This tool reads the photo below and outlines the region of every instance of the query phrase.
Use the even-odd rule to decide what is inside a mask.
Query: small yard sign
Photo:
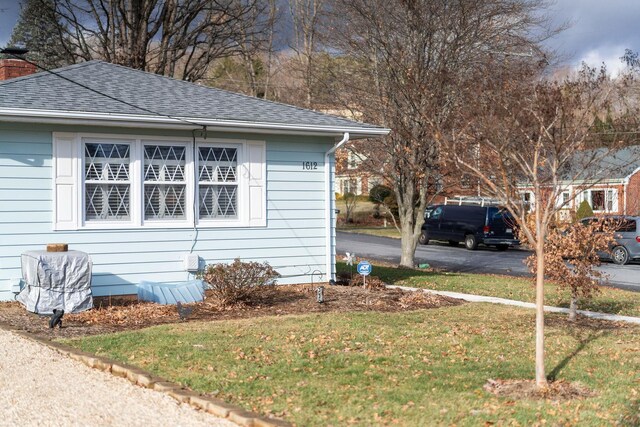
[[[358,263],[357,268],[357,272],[361,275],[363,276],[363,287],[366,288],[366,276],[367,276],[371,273],[372,269],[371,265],[368,261],[364,260],[363,260]]]
[[[368,261],[364,260],[358,263],[357,268],[357,272],[362,275],[366,276],[370,274],[372,270],[372,266],[371,265]]]

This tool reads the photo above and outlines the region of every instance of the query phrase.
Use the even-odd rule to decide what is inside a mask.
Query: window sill
[[[102,222],[96,222],[86,223],[75,230],[81,231],[85,230],[89,231],[96,230],[149,230],[166,229],[187,230],[195,228],[192,222],[179,221],[181,222],[149,221],[142,225],[130,223]],[[201,221],[196,224],[196,228],[201,229],[232,228],[253,228],[266,227],[266,223],[254,225],[249,224],[248,222],[237,220],[228,220],[210,221]],[[54,229],[54,231],[61,231],[59,232],[70,231],[67,229]]]

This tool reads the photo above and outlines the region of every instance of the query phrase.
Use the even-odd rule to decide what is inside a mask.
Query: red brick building
[[[559,185],[561,189],[560,195],[556,203],[558,207],[562,207],[559,215],[561,220],[569,220],[582,202],[587,201],[595,214],[640,215],[640,146],[632,146],[602,158],[585,168],[582,180],[580,171],[576,174],[572,174],[576,179],[560,181]],[[532,189],[525,184],[521,186],[522,197],[526,200],[532,200],[533,196]]]
[[[590,163],[588,167],[581,169],[577,166],[566,174],[575,178],[562,180],[558,184],[561,189],[559,198],[555,201],[560,210],[558,214],[559,220],[567,221],[572,218],[582,201],[587,201],[596,214],[640,215],[640,146],[632,146],[608,156],[604,156],[596,162]],[[456,180],[450,178],[445,186],[444,196],[437,198],[436,203],[445,203],[445,196],[481,199],[490,197],[483,191],[483,185],[474,178],[464,175]],[[533,195],[533,188],[524,182],[519,188],[521,196],[534,210]],[[577,165],[581,163],[579,159],[574,163]]]

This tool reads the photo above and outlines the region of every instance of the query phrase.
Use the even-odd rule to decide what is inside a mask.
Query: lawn
[[[400,239],[400,234],[398,230],[393,226],[385,227],[374,227],[352,226],[342,226],[338,228],[338,231],[351,233],[366,234],[381,237],[389,237],[391,238]]]
[[[387,283],[392,284],[446,291],[460,292],[478,295],[492,296],[528,302],[535,302],[535,291],[533,279],[505,276],[439,272],[433,272],[379,265],[374,265],[373,275],[377,276]],[[620,290],[601,286],[601,292],[591,300],[580,301],[578,308],[593,311],[640,317],[640,293]],[[546,283],[545,288],[545,304],[554,306],[569,307],[569,293],[554,283]],[[340,261],[337,265],[337,271],[348,271],[349,267]]]
[[[561,401],[499,398],[482,389],[488,379],[533,378],[534,314],[531,310],[484,304],[467,304],[462,306],[397,313],[377,312],[314,314],[164,325],[131,332],[81,338],[66,342],[85,350],[134,364],[173,381],[265,414],[277,414],[301,426],[354,425],[536,425],[541,424],[595,426],[616,424],[639,425],[640,328],[600,322],[569,326],[562,315],[547,316],[547,372],[555,378],[580,383],[596,393],[593,397]]]

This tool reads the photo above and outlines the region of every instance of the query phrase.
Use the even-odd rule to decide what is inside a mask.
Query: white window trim
[[[194,214],[193,204],[194,204],[194,187],[193,178],[194,174],[193,151],[191,141],[158,139],[154,137],[137,139],[137,146],[136,159],[139,164],[139,172],[136,176],[135,183],[138,187],[136,193],[140,196],[136,199],[137,205],[132,209],[136,214],[136,225],[145,228],[159,228],[188,227],[193,226]],[[172,145],[183,146],[186,148],[185,157],[186,162],[185,167],[186,192],[185,203],[185,220],[160,220],[154,219],[144,220],[144,145],[163,145],[168,146]]]
[[[573,207],[572,190],[569,188],[564,188],[559,191],[557,195],[556,204],[556,208],[559,209],[565,210],[566,209],[570,209]],[[566,203],[565,202],[563,196],[564,194],[568,194],[568,199]]]
[[[52,181],[53,191],[53,230],[112,229],[154,229],[158,228],[179,229],[187,229],[196,226],[204,228],[247,227],[266,227],[266,142],[240,139],[210,138],[196,138],[194,147],[192,138],[145,135],[129,135],[86,133],[73,133],[53,132],[53,177]],[[131,143],[131,155],[130,174],[132,183],[130,196],[131,208],[130,221],[85,221],[85,171],[84,140],[97,139],[107,142]],[[161,145],[183,145],[187,147],[185,172],[187,177],[186,220],[144,220],[144,174],[144,156],[143,147],[145,143]],[[198,189],[197,162],[197,150],[198,146],[211,146],[232,147],[238,149],[238,173],[237,218],[206,219],[200,220],[193,214],[199,212],[199,198],[196,193]],[[62,180],[57,177],[56,144],[57,140],[72,140],[74,146],[72,164],[75,177],[75,189],[71,203],[75,218],[71,221],[63,223],[58,221],[58,204],[56,188]],[[263,146],[261,171],[262,189],[260,202],[261,219],[250,219],[250,197],[249,193],[250,175],[247,151],[247,144]]]
[[[246,141],[240,142],[233,142],[230,140],[222,140],[200,140],[196,142],[196,153],[199,153],[198,148],[211,146],[229,148],[237,148],[237,163],[238,167],[237,176],[237,199],[238,207],[237,218],[227,218],[213,219],[209,218],[203,219],[198,218],[197,224],[206,227],[234,227],[248,225],[248,217],[249,205],[248,192],[246,188],[248,184],[248,175],[246,161]],[[199,155],[197,155],[194,163],[196,174],[199,172]],[[200,199],[198,196],[195,201],[196,205],[196,212],[200,211]],[[196,189],[199,187],[199,176],[194,176]],[[219,184],[224,186],[224,183]]]
[[[134,151],[136,150],[135,140],[133,138],[117,137],[103,137],[96,135],[78,135],[76,139],[76,147],[77,157],[75,160],[78,164],[77,168],[78,172],[76,178],[78,206],[76,216],[79,220],[80,228],[132,228],[136,226],[136,210],[133,205],[138,197],[136,182],[136,168]],[[86,221],[85,198],[85,160],[84,146],[85,142],[107,142],[130,145],[130,166],[129,171],[131,186],[129,198],[130,202],[130,221],[102,221],[96,220]]]
[[[535,195],[533,191],[529,190],[521,190],[520,193],[520,199],[524,206],[525,202],[526,203],[525,199],[525,195],[529,195],[529,202],[528,200],[530,212],[531,211],[535,211],[536,206],[535,205]]]
[[[616,213],[620,211],[620,208],[618,204],[619,192],[618,188],[606,187],[596,187],[584,190],[580,193],[580,203],[585,200],[586,200],[589,205],[594,213]],[[604,209],[600,210],[593,209],[592,196],[593,191],[604,191]],[[608,203],[611,201],[612,209],[608,209]],[[611,191],[611,199],[608,197]]]

